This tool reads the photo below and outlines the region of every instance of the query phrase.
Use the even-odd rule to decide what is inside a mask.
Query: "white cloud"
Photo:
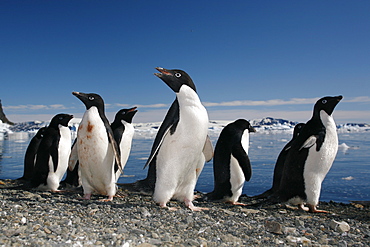
[[[319,98],[293,98],[289,100],[275,99],[274,99],[262,101],[253,101],[249,100],[239,101],[233,101],[216,103],[212,102],[206,102],[202,103],[207,107],[222,106],[274,106],[283,105],[304,104],[312,104],[316,102]]]
[[[50,108],[52,109],[56,109],[63,110],[61,109],[66,109],[68,108],[61,104],[53,104],[55,105],[50,105]]]
[[[126,104],[121,104],[117,103],[116,105],[115,103],[115,106],[120,107],[127,108],[135,106],[139,108],[165,108],[170,106],[167,104],[160,103],[156,104],[144,105],[136,104],[132,105]]]
[[[223,106],[271,106],[292,105],[297,105],[312,104],[312,105],[320,98],[293,98],[289,100],[275,99],[274,99],[262,101],[254,101],[248,100],[240,101],[218,102],[220,103],[214,102],[203,102],[204,106],[208,107]],[[344,102],[351,103],[363,103],[370,102],[370,97],[366,96],[361,96],[357,97],[347,99],[344,99]]]
[[[363,103],[370,102],[370,97],[368,96],[361,96],[357,97],[351,98],[347,100],[345,97],[343,100],[345,102],[359,103]]]
[[[67,109],[69,109],[68,108],[61,104],[55,104],[51,105],[27,105],[9,106],[3,106],[4,109],[10,111],[20,111],[27,110],[27,111],[34,110],[32,111],[44,110]]]

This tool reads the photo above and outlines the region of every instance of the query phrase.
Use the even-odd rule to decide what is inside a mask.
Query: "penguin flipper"
[[[313,135],[307,138],[307,139],[300,148],[299,150],[302,150],[303,148],[307,148],[307,149],[313,146],[317,141],[317,136],[315,135]]]
[[[76,141],[77,143],[77,138],[76,138],[72,146],[71,152],[69,157],[68,166],[69,170],[72,171],[73,171],[78,161],[78,155]]]
[[[157,153],[159,149],[167,134],[170,132],[171,126],[164,132],[164,133],[162,137],[157,144],[155,143],[154,142],[153,149],[154,147],[155,144],[155,149],[152,150],[152,152],[146,163],[143,168],[144,169],[150,164]]]
[[[250,180],[252,173],[251,164],[248,156],[244,150],[240,145],[240,147],[238,146],[239,147],[234,147],[232,150],[232,154],[237,160],[244,174],[245,180],[248,181]]]
[[[206,162],[209,162],[213,157],[214,153],[213,146],[208,135],[207,136],[206,141],[203,148],[203,153],[205,157]]]
[[[179,100],[175,99],[168,111],[163,122],[162,123],[155,138],[151,151],[150,155],[146,163],[143,168],[144,169],[150,164],[156,155],[163,141],[168,133],[173,134],[176,129],[177,125],[179,121],[179,106],[178,101]]]
[[[117,144],[114,138],[112,129],[111,129],[109,125],[108,124],[109,128],[107,127],[106,126],[108,138],[110,143],[112,146],[113,153],[115,158],[115,164],[119,165],[118,166],[118,168],[121,172],[123,171],[123,167],[121,163],[120,152]]]
[[[51,158],[52,160],[54,171],[55,172],[57,170],[58,166],[58,148],[57,148],[59,143],[57,144],[55,144],[55,146],[51,148],[50,153]]]

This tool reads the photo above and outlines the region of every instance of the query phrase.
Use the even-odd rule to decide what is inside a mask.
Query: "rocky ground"
[[[328,203],[322,202],[319,208],[330,212],[326,214],[313,214],[298,210],[291,206],[279,205],[262,205],[262,207],[240,206],[234,206],[222,203],[198,202],[195,206],[208,207],[208,211],[193,212],[186,208],[183,203],[171,201],[169,206],[179,208],[175,211],[171,211],[158,207],[149,196],[127,191],[119,191],[126,196],[116,198],[111,202],[98,201],[104,197],[94,196],[88,201],[77,199],[82,196],[81,192],[74,192],[54,193],[4,188],[15,184],[13,180],[1,180],[0,185],[0,224],[2,225],[0,237],[0,246],[126,246],[281,246],[370,246],[370,211],[369,206],[358,204],[345,204],[332,202]],[[240,201],[248,203],[248,198],[244,197]]]

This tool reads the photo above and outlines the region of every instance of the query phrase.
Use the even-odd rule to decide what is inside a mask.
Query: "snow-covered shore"
[[[24,139],[34,135],[37,130],[42,127],[46,126],[50,123],[46,122],[36,121],[17,123],[13,126],[0,122],[0,141],[5,138],[16,139]],[[284,132],[293,132],[294,126],[298,123],[289,120],[273,118],[267,117],[268,118],[248,120],[255,128],[257,133],[268,134],[272,134]],[[161,122],[153,122],[149,123],[134,123],[135,130],[135,134],[134,138],[143,139],[150,139],[154,138],[160,126]],[[337,125],[338,133],[355,132],[353,133],[370,131],[370,125],[363,123],[347,123]],[[209,123],[209,135],[212,137],[217,137],[221,131],[226,125],[234,120],[229,121],[225,120],[211,120]],[[75,137],[77,129],[81,119],[77,118],[71,119],[70,125],[73,137]]]

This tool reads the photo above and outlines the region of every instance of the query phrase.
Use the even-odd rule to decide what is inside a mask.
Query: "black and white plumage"
[[[206,200],[220,200],[235,204],[243,205],[237,202],[242,192],[244,182],[250,180],[252,173],[252,169],[248,155],[249,145],[249,132],[255,132],[255,130],[248,121],[243,119],[239,119],[227,125],[221,132],[215,147],[213,163],[214,177],[214,190],[206,195]]]
[[[114,120],[111,124],[112,129],[114,138],[119,148],[120,156],[121,160],[122,170],[123,170],[126,164],[130,154],[133,136],[134,136],[134,128],[132,124],[132,120],[137,111],[137,106],[129,109],[122,109],[117,112]],[[117,162],[115,165],[115,169],[116,181],[118,180],[121,173],[121,169],[119,169]]]
[[[46,127],[43,127],[39,129],[35,135],[31,140],[26,150],[24,160],[24,170],[23,175],[19,180],[29,181],[32,177],[33,172],[36,160],[36,156],[38,148],[43,137],[46,129]]]
[[[186,206],[193,210],[202,210],[202,208],[195,207],[192,202],[194,198],[194,189],[199,175],[206,161],[211,159],[213,155],[213,150],[212,145],[208,137],[208,115],[197,94],[195,86],[192,80],[188,74],[181,70],[169,70],[162,68],[156,68],[160,73],[154,74],[161,79],[176,93],[176,97],[159,129],[151,150],[151,153],[145,166],[149,165],[148,175],[146,179],[138,181],[137,185],[142,186],[147,186],[150,191],[153,187],[153,199],[162,207],[166,207],[167,202],[172,198],[185,202]]]
[[[278,191],[272,195],[272,200],[284,202],[289,201],[290,203],[297,204],[303,209],[313,212],[325,212],[317,210],[321,189],[321,185],[325,177],[332,165],[338,150],[338,138],[336,129],[336,125],[332,116],[335,107],[343,97],[342,96],[328,97],[320,98],[315,104],[312,118],[306,124],[292,143],[289,151],[285,160],[283,172]],[[308,205],[308,209],[304,207],[304,203]]]
[[[79,163],[78,158],[77,147],[76,142],[77,144],[77,137],[73,142],[72,146],[68,164],[69,167],[73,167],[73,170],[67,169],[67,171],[65,179],[61,182],[61,186],[66,187],[72,187],[72,188],[81,186],[81,182],[79,172]]]
[[[101,96],[97,94],[91,93],[88,94],[79,92],[73,92],[73,94],[83,102],[86,107],[86,109],[78,129],[77,136],[77,156],[79,163],[79,168],[81,177],[81,181],[84,192],[84,199],[90,199],[92,193],[96,193],[108,196],[108,200],[112,200],[114,195],[116,194],[116,179],[114,167],[116,161],[120,169],[122,169],[118,147],[113,135],[113,133],[108,120],[105,115],[104,102]],[[70,161],[68,169],[73,170],[75,162]]]
[[[273,176],[273,182],[272,187],[263,193],[254,197],[255,198],[266,198],[278,190],[280,185],[281,178],[283,173],[284,165],[286,158],[288,153],[291,148],[291,145],[296,138],[299,134],[302,129],[305,125],[305,123],[298,123],[294,128],[292,139],[285,145],[279,154],[277,160],[275,164]]]
[[[66,114],[58,114],[53,117],[49,125],[45,130],[37,151],[35,164],[31,181],[31,187],[42,190],[53,191],[57,191],[60,184],[60,182],[66,171],[68,166],[68,159],[71,149],[71,133],[68,124],[73,117],[72,115]]]

